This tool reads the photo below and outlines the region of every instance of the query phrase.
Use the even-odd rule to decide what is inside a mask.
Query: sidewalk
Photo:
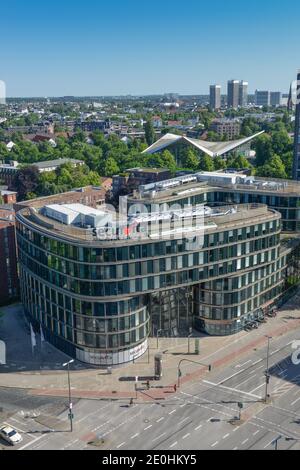
[[[236,335],[227,337],[214,337],[204,336],[200,337],[200,355],[188,354],[188,338],[159,339],[159,349],[157,349],[156,339],[150,338],[149,361],[147,353],[134,364],[130,364],[114,370],[110,376],[105,370],[89,369],[71,371],[72,394],[74,398],[101,399],[127,399],[132,398],[145,401],[162,400],[169,398],[174,392],[174,386],[177,382],[178,376],[178,365],[181,360],[194,361],[199,362],[203,365],[184,362],[181,367],[182,372],[181,385],[198,379],[209,373],[207,365],[211,365],[213,370],[229,365],[238,358],[242,360],[250,350],[262,348],[266,345],[266,336],[278,337],[290,331],[300,328],[300,317],[299,300],[297,295],[283,307],[276,318],[270,319],[257,330],[248,333],[243,331]],[[0,374],[0,386],[29,389],[31,395],[68,396],[68,387],[66,371],[36,370],[25,372],[4,372]],[[154,373],[154,357],[159,351],[163,356],[163,378],[159,381],[152,380]],[[139,376],[138,392],[135,391],[135,376]],[[145,384],[146,380],[151,380],[151,389],[147,390]],[[194,339],[190,339],[191,352],[194,351]]]

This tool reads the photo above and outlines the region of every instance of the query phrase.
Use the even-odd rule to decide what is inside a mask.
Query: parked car
[[[21,435],[15,430],[11,427],[9,426],[5,426],[0,429],[0,437],[1,437],[7,442],[11,445],[16,445],[21,442],[23,440]]]

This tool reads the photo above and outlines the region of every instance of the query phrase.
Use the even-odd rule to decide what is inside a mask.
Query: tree
[[[273,156],[274,154],[272,144],[272,140],[271,136],[267,134],[263,134],[263,135],[258,136],[256,140],[254,145],[256,153],[256,162],[257,166],[263,166],[266,161],[270,160]]]
[[[109,157],[106,162],[105,164],[104,171],[105,176],[109,176],[110,177],[117,174],[120,170],[118,165],[114,158],[110,157]]]
[[[199,168],[200,170],[205,171],[213,171],[214,169],[214,163],[212,157],[211,157],[208,155],[204,154],[200,159]]]
[[[154,143],[155,139],[155,133],[152,122],[153,121],[149,120],[144,124],[145,136],[145,138],[148,145],[149,146],[150,146]]]
[[[259,176],[275,178],[287,178],[285,167],[279,155],[273,155],[264,165],[258,168],[256,174]]]
[[[281,155],[286,152],[290,151],[292,148],[292,140],[289,135],[287,131],[284,129],[277,132],[273,132],[271,138],[272,136],[272,147],[275,154]]]
[[[214,158],[214,166],[215,170],[220,170],[225,169],[227,165],[226,166],[226,161],[219,156],[218,156]]]
[[[233,168],[237,169],[252,168],[252,166],[247,159],[247,158],[242,155],[237,155],[230,163],[230,167]]]
[[[39,183],[39,172],[36,166],[28,166],[18,171],[15,177],[12,185],[14,189],[18,194],[18,200],[21,201],[27,199],[30,193],[35,193]]]
[[[181,162],[184,167],[185,168],[189,169],[194,170],[198,169],[199,165],[199,159],[195,152],[191,149],[188,149],[187,151],[183,153],[182,160],[182,162]]]

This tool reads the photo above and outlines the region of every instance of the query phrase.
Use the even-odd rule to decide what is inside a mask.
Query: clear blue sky
[[[127,94],[153,94],[169,92],[206,94],[210,83],[221,83],[224,92],[227,79],[234,78],[248,80],[250,92],[259,88],[287,91],[290,81],[296,77],[296,72],[300,65],[299,47],[300,43],[300,2],[295,0],[253,0],[249,1],[231,0],[112,0],[52,0],[45,2],[34,0],[9,0],[1,4],[0,47],[0,78],[6,82],[8,96],[106,95]]]

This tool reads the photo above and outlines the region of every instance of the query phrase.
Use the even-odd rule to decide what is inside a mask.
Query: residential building
[[[96,121],[97,120],[89,121],[77,121],[74,126],[75,130],[79,129],[85,132],[93,132],[97,130],[104,132],[110,129],[110,121],[111,120],[107,119],[106,120],[102,120]]]
[[[239,107],[240,91],[240,81],[238,80],[232,80],[228,81],[227,101],[228,108],[231,108],[236,109]]]
[[[248,82],[242,80],[242,81],[239,82],[239,106],[244,108],[247,107],[248,103]]]
[[[223,119],[218,119],[214,120],[211,124],[210,129],[211,130],[215,132],[222,138],[226,135],[227,140],[233,140],[239,137],[239,136],[241,132],[241,124],[239,120],[237,119],[233,119],[221,118]]]
[[[38,168],[39,173],[54,171],[61,166],[69,162],[72,166],[76,167],[84,165],[84,161],[74,159],[64,158],[55,160],[42,162],[36,162],[31,165]],[[0,164],[0,178],[1,182],[9,187],[7,188],[13,188],[14,179],[20,168],[19,163],[15,161],[11,161],[7,164],[4,163]]]
[[[17,192],[5,190],[0,189],[0,196],[3,202],[3,204],[8,205],[15,204],[17,201]]]
[[[280,92],[270,92],[270,104],[272,107],[276,107],[281,106],[282,102],[282,93]]]
[[[255,95],[255,102],[256,106],[266,107],[270,106],[270,92],[268,91],[256,90]]]
[[[221,86],[219,85],[211,85],[210,88],[210,107],[214,110],[219,110],[221,107]]]

